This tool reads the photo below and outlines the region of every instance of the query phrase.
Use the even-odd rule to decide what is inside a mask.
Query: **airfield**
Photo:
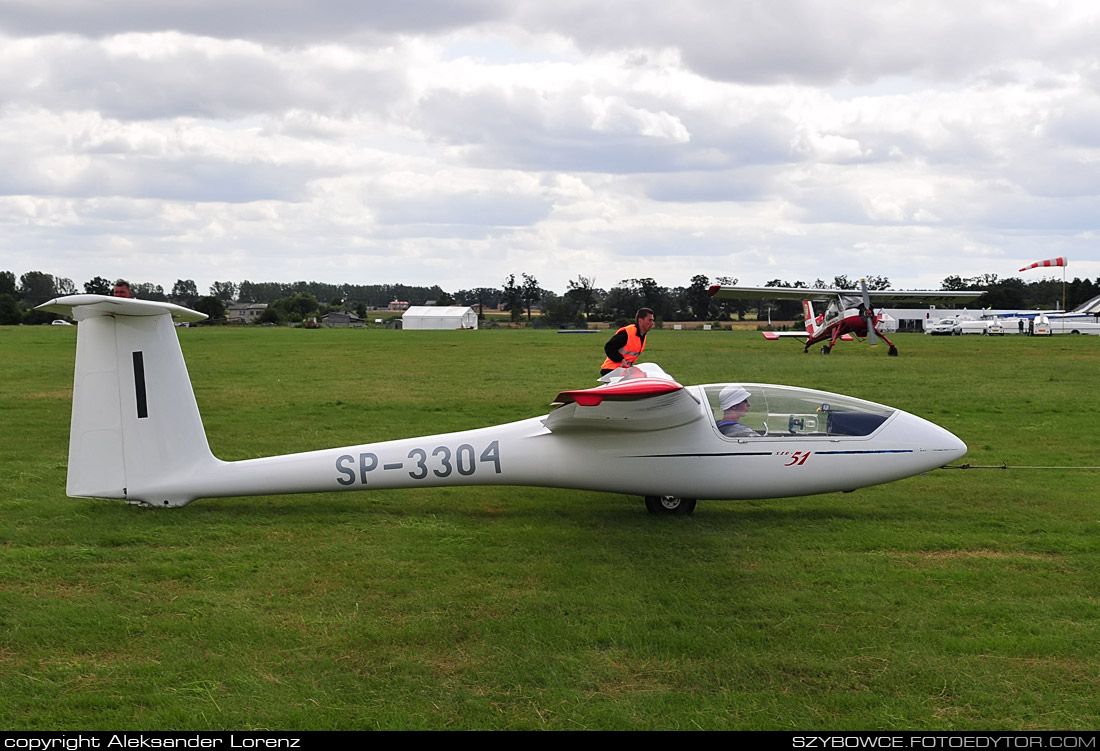
[[[1008,469],[948,469],[851,493],[757,501],[701,501],[693,517],[653,517],[636,496],[514,487],[448,488],[200,500],[170,512],[64,496],[75,328],[0,327],[0,473],[0,723],[11,730],[102,729],[465,729],[1094,730],[1100,723],[1100,443],[1096,414],[1097,337],[936,337],[898,333],[899,358],[857,342],[839,344],[828,357],[746,331],[652,331],[645,356],[686,384],[741,380],[813,387],[883,403],[932,420],[968,443],[967,464]],[[606,334],[567,337],[550,330],[412,331],[199,328],[178,330],[212,450],[229,460],[474,428],[544,414],[560,389],[594,386]]]

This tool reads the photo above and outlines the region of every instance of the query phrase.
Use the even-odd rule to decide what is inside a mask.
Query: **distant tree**
[[[731,298],[714,300],[714,304],[717,309],[716,317],[720,319],[728,319],[736,315],[739,321],[745,319],[746,305],[745,301]],[[715,280],[718,285],[723,286],[736,286],[739,279],[726,276],[718,276]]]
[[[17,294],[16,278],[13,272],[9,271],[0,271],[0,294],[6,294],[10,295],[14,298]]]
[[[868,290],[885,290],[890,289],[890,280],[886,276],[869,275],[860,279],[849,279],[847,275],[835,276],[831,286],[836,289],[849,290],[855,290],[860,289],[860,281],[865,282]],[[813,287],[829,287],[825,283],[820,280],[816,280]],[[794,286],[800,286],[797,282]]]
[[[1070,310],[1100,294],[1100,288],[1087,278],[1083,280],[1075,277],[1068,285],[1066,299],[1066,309]]]
[[[48,301],[57,296],[55,278],[51,275],[37,270],[21,274],[19,288],[19,296],[27,307],[31,308]]]
[[[315,296],[309,293],[295,293],[287,297],[274,301],[268,308],[275,308],[284,315],[286,319],[292,322],[298,322],[310,316],[317,315],[319,311],[319,304]]]
[[[648,307],[654,310],[657,318],[666,319],[670,317],[671,309],[668,289],[659,286],[654,279],[646,277],[647,278],[635,278],[624,280],[622,284],[628,285],[635,291],[640,303],[638,307]],[[630,312],[629,316],[632,320],[636,310]]]
[[[211,295],[197,298],[193,306],[193,309],[208,316],[207,323],[225,323],[226,307],[223,301],[215,296]]]
[[[577,306],[583,313],[586,321],[590,312],[597,304],[597,291],[594,286],[595,282],[594,278],[578,275],[577,280],[571,280],[567,282],[568,289],[564,296]]]
[[[111,295],[113,288],[112,282],[100,276],[97,276],[83,284],[85,294]]]
[[[272,305],[270,305],[262,311],[257,320],[257,323],[262,324],[270,323],[277,325],[283,325],[286,321],[286,317],[282,311]]]
[[[240,283],[238,290],[238,300],[243,303],[271,303],[291,293],[283,284],[271,282],[256,283],[246,280]]]
[[[1024,309],[1028,307],[1027,300],[1027,291],[1022,280],[1018,278],[1010,278],[987,286],[983,295],[974,303],[978,307],[987,307],[999,309]]]
[[[177,279],[173,287],[170,297],[174,303],[187,307],[193,307],[199,296],[196,283],[192,280],[187,280]]]
[[[210,294],[223,302],[231,302],[236,298],[238,287],[236,283],[229,281],[224,282],[216,281],[211,285]]]
[[[523,273],[522,276],[523,283],[521,289],[521,295],[525,304],[528,322],[531,322],[531,310],[533,302],[540,300],[543,292],[540,288],[537,279],[533,276]]]
[[[567,296],[557,296],[551,292],[546,294],[541,301],[542,311],[542,321],[547,325],[577,327],[583,328],[586,324],[581,315],[580,306],[576,300]]]
[[[757,311],[763,311],[770,307],[774,314],[771,318],[782,320],[799,320],[802,316],[800,302],[793,300],[775,300],[766,302],[761,300]],[[792,284],[780,279],[776,279],[768,282],[763,286],[768,287],[803,288],[807,286],[803,282],[797,281]],[[843,280],[847,282],[846,277],[838,277],[833,281]],[[839,289],[852,289],[852,287],[844,287],[836,285]]]
[[[602,305],[602,312],[605,320],[620,322],[631,323],[637,310],[644,306],[640,295],[637,289],[631,286],[625,280],[619,285],[611,288],[604,297]]]
[[[22,315],[18,303],[12,293],[0,293],[0,325],[17,325],[21,323]]]
[[[62,277],[55,277],[55,291],[58,296],[65,296],[77,294],[77,288],[71,279]]]
[[[518,321],[522,312],[522,292],[520,287],[516,285],[514,274],[510,274],[506,280],[501,295],[501,307],[509,311],[512,322]]]
[[[501,305],[501,289],[495,288],[476,287],[472,289],[455,291],[454,298],[459,304],[468,305],[477,308],[479,317],[483,317],[483,311],[484,307],[495,308]]]
[[[47,324],[62,317],[56,314],[49,312],[32,308],[23,312],[22,320],[22,324],[30,326]]]
[[[436,306],[452,306],[456,305],[455,299],[449,294],[445,292],[441,292],[441,294],[437,296],[435,302]]]
[[[162,286],[148,282],[131,284],[131,290],[134,297],[147,300],[167,302],[169,298],[165,294]]]
[[[697,275],[692,277],[690,286],[686,290],[686,303],[692,315],[695,320],[712,320],[712,313],[711,298],[708,293],[710,285],[708,277],[704,275]]]

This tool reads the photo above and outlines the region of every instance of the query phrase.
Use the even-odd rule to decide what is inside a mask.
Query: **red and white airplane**
[[[897,347],[878,328],[883,314],[874,309],[871,300],[924,304],[947,303],[975,299],[984,293],[971,291],[917,291],[867,290],[865,279],[860,281],[861,290],[821,288],[760,287],[711,286],[709,296],[721,298],[802,300],[805,321],[805,332],[762,332],[765,338],[773,340],[782,337],[806,338],[804,353],[815,343],[828,341],[821,349],[822,354],[828,354],[839,340],[851,341],[852,336],[868,340],[872,346],[876,346],[879,338],[889,344],[889,356],[898,356]],[[813,302],[828,302],[824,313],[815,315]]]
[[[727,437],[718,429],[724,383],[684,387],[651,363],[611,372],[600,387],[561,391],[550,414],[473,430],[231,462],[222,461],[211,454],[173,321],[201,321],[206,315],[167,303],[92,295],[76,295],[54,299],[38,308],[72,316],[78,323],[67,485],[68,496],[106,498],[159,507],[181,507],[198,498],[442,486],[495,485],[557,487],[641,495],[651,513],[689,515],[699,499],[771,498],[850,490],[921,474],[965,455],[966,445],[945,429],[904,411],[843,395],[779,385],[738,383],[737,395],[749,394],[741,422],[752,429],[752,437]]]

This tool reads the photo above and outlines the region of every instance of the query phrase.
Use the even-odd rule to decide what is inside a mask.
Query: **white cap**
[[[729,384],[722,389],[719,396],[719,405],[721,410],[724,411],[750,398],[750,394],[746,389],[739,385],[733,384]]]

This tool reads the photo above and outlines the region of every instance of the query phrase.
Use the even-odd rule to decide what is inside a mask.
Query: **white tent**
[[[402,316],[402,328],[408,330],[433,330],[478,329],[478,323],[477,313],[470,307],[422,306],[410,306]]]

